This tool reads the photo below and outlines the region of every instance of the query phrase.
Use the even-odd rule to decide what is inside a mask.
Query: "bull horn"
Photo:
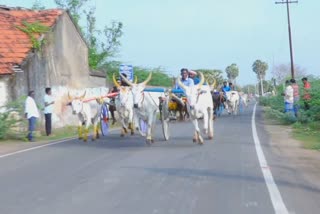
[[[138,83],[138,79],[136,75],[135,76],[134,84],[137,84]]]
[[[114,85],[118,88],[120,87],[120,84],[116,81],[115,74],[114,72],[113,75],[113,81]]]
[[[184,90],[188,89],[186,88],[188,87],[184,85],[181,81],[179,77],[176,79],[177,84],[178,82],[179,87],[183,89]]]
[[[82,94],[81,99],[84,99],[86,94],[86,90],[85,89],[83,96]]]
[[[216,79],[214,79],[212,86],[213,89],[215,89],[216,85]]]
[[[198,85],[199,85],[199,88],[201,88],[204,83],[205,79],[203,73],[201,72],[199,72],[200,77],[200,81]]]
[[[72,100],[72,96],[71,98],[70,93],[68,90],[68,97],[69,101]]]
[[[127,83],[129,86],[133,86],[133,83],[129,81],[126,77],[121,74],[120,75],[123,81]]]
[[[149,75],[146,80],[141,83],[142,84],[147,85],[147,83],[151,80],[152,74],[152,72],[150,72]]]

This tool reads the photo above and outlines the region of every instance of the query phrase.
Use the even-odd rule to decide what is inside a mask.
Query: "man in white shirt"
[[[286,82],[286,87],[284,95],[285,107],[285,112],[293,112],[293,107],[294,99],[294,95],[293,97],[294,92],[293,88],[290,83],[288,79]]]
[[[32,132],[35,131],[37,118],[39,117],[39,112],[34,99],[34,95],[35,95],[34,91],[30,91],[27,98],[25,102],[25,118],[29,119],[28,120],[28,135],[27,137],[29,141],[33,141],[33,137]]]
[[[45,105],[44,111],[45,117],[45,123],[46,135],[49,136],[51,135],[52,123],[51,121],[53,109],[54,100],[52,96],[51,89],[52,88],[46,88],[45,91],[44,101]]]

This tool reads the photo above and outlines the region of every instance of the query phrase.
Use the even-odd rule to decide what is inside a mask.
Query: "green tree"
[[[256,73],[258,79],[261,80],[261,79],[264,80],[266,73],[266,72],[268,69],[268,65],[267,63],[260,60],[257,60],[253,63],[252,68],[253,72]]]
[[[239,70],[238,66],[234,63],[230,64],[232,65],[227,66],[227,69],[226,67],[225,71],[229,80],[230,81],[234,83],[235,79],[237,78],[239,74]]]
[[[203,73],[206,80],[209,84],[213,84],[214,80],[216,80],[216,87],[220,85],[222,85],[223,81],[222,70],[216,69],[196,69],[197,72],[201,72]]]
[[[42,5],[41,0],[35,0],[35,1],[32,6],[31,9],[34,10],[43,10],[46,8]]]
[[[247,84],[249,85],[244,85],[242,88],[242,90],[243,92],[248,94],[253,93],[254,95],[256,88],[257,87],[253,84]]]
[[[108,54],[108,56],[114,57],[117,52],[118,52],[118,48],[120,47],[121,43],[120,44],[120,39],[123,34],[122,27],[123,29],[123,25],[121,22],[113,21],[111,22],[111,26],[105,26],[104,31],[105,38],[106,42],[104,44],[104,49]]]
[[[120,22],[112,21],[110,26],[105,25],[104,32],[104,37],[102,43],[96,38],[101,32],[96,29],[96,19],[94,14],[96,9],[92,7],[89,11],[85,11],[87,23],[87,29],[86,38],[89,45],[89,64],[90,68],[95,69],[101,69],[103,64],[107,62],[108,58],[114,57],[117,52],[120,45],[120,38],[123,34],[122,30],[123,24]]]
[[[138,66],[133,68],[134,72],[134,74],[138,79],[138,83],[144,81],[148,76],[150,71],[151,73],[152,71],[152,77],[148,85],[155,86],[172,87],[174,83],[172,77],[169,76],[166,71],[165,71],[159,67],[160,68],[150,68],[138,67]],[[122,62],[116,61],[111,61],[106,63],[102,66],[104,70],[107,70],[107,77],[110,82],[112,82],[112,77],[114,73],[117,77],[119,77],[119,67],[121,63]]]
[[[81,10],[85,5],[88,1],[89,0],[54,0],[58,7],[69,11],[74,21],[78,28],[79,26],[80,28],[79,23],[81,15]]]
[[[112,21],[109,27],[107,24],[104,28],[104,38],[102,38],[102,43],[98,38],[101,33],[96,27],[95,7],[87,7],[86,2],[87,4],[88,0],[54,0],[57,6],[64,9],[69,11],[73,20],[84,36],[89,47],[88,55],[89,67],[92,69],[100,69],[107,66],[103,66],[111,56],[112,58],[118,51],[120,45],[120,38],[123,34],[122,30],[123,26],[122,22]],[[83,28],[79,25],[80,18],[81,20],[81,15],[85,15],[87,25],[86,28],[86,32],[83,32]],[[85,6],[90,9],[86,9],[81,12],[81,11]]]
[[[266,73],[266,72],[268,69],[268,65],[267,63],[260,60],[257,60],[253,63],[252,68],[253,72],[256,73],[257,77],[260,82],[260,87],[261,95],[265,94],[264,93],[264,90],[263,81],[265,77]]]

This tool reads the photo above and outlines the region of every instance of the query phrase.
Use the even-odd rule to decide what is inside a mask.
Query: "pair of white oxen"
[[[158,111],[159,113],[159,97],[165,97],[165,92],[145,92],[144,90],[147,84],[151,80],[152,74],[151,72],[146,80],[140,83],[133,83],[121,75],[122,79],[130,86],[120,86],[113,75],[114,84],[119,88],[119,93],[115,101],[118,114],[122,125],[121,136],[124,136],[128,129],[132,130],[130,134],[134,134],[135,124],[142,135],[146,137],[146,143],[149,145],[154,142],[153,135]],[[204,142],[198,123],[198,118],[203,118],[203,132],[208,135],[208,139],[213,139],[213,103],[209,86],[203,84],[205,80],[203,74],[199,71],[200,79],[200,84],[190,87],[184,85],[179,78],[177,80],[179,85],[183,90],[187,99],[187,109],[195,129],[193,141],[199,144],[203,144]],[[90,123],[89,119],[91,118],[94,128],[93,140],[99,136],[97,126],[99,121],[102,102],[98,101],[93,105],[94,102],[86,103],[82,101],[85,96],[79,97],[81,98],[72,99],[71,105],[74,113],[78,115],[79,119],[79,138],[83,138],[85,141],[87,140],[88,130]],[[83,137],[82,125],[85,121],[86,126]],[[139,124],[143,123],[146,127],[142,128]]]

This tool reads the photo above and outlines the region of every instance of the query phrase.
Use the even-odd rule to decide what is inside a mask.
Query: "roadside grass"
[[[320,150],[320,122],[313,122],[305,123],[297,122],[296,118],[291,115],[280,112],[269,107],[265,107],[264,109],[266,122],[269,124],[274,125],[281,125],[285,126],[292,125],[293,130],[292,135],[293,138],[302,142],[303,149],[304,148],[314,150]]]
[[[293,134],[292,136],[303,143],[303,147],[307,149],[318,150],[320,150],[320,123],[318,122],[314,122],[312,123],[307,124],[295,123],[293,126]]]
[[[67,126],[60,128],[56,128],[52,130],[52,135],[48,136],[46,136],[46,134],[44,130],[38,131],[35,132],[35,141],[38,142],[42,142],[46,143],[47,142],[60,140],[64,139],[73,138],[78,136],[78,130],[76,126]],[[28,142],[27,138],[26,137],[27,133],[26,131],[22,131],[18,133],[17,132],[8,134],[8,135],[5,140],[0,140],[0,144],[4,144],[22,142]],[[120,123],[118,122],[117,121],[114,125],[110,124],[110,129],[120,127]],[[89,134],[92,134],[93,129],[92,126],[89,129]],[[99,133],[101,134],[101,132],[99,129]]]

